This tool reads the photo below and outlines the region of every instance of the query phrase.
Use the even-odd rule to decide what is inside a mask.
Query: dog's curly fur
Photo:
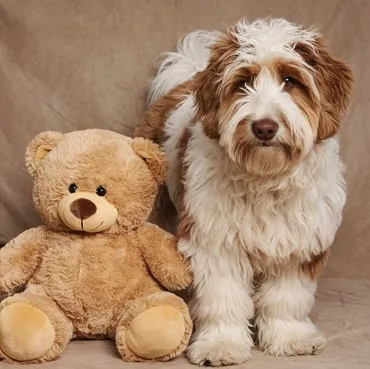
[[[316,354],[325,347],[325,339],[308,317],[313,305],[317,279],[325,264],[329,250],[341,221],[346,192],[336,133],[349,101],[353,79],[350,68],[329,53],[321,35],[313,29],[305,29],[281,19],[266,19],[249,23],[243,19],[226,32],[193,32],[180,42],[177,53],[167,53],[152,84],[149,110],[135,133],[156,140],[165,148],[169,162],[168,190],[180,216],[178,248],[191,259],[194,277],[190,306],[196,329],[187,354],[191,362],[198,364],[222,365],[240,363],[249,358],[252,344],[251,321],[255,322],[258,347],[274,355]],[[278,127],[276,134],[266,145],[253,132],[252,123],[264,119],[274,121]]]

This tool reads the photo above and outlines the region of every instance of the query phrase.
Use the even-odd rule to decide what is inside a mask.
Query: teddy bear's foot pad
[[[185,329],[185,325],[183,315],[179,310],[171,306],[156,306],[144,311],[136,317],[132,322],[126,333],[127,346],[137,355],[146,359],[153,359],[165,356],[176,350],[176,348],[180,345],[184,335]]]
[[[55,331],[48,317],[43,311],[36,307],[26,303],[18,302],[7,306],[2,309],[0,313],[0,347],[4,354],[16,361],[28,361],[36,359],[40,357],[50,350],[55,340]]]

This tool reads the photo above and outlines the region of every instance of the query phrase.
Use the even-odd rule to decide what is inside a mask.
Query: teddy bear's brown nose
[[[96,213],[97,208],[95,204],[91,201],[87,199],[83,198],[81,198],[72,202],[70,206],[70,209],[73,215],[82,220],[86,219],[90,217]]]

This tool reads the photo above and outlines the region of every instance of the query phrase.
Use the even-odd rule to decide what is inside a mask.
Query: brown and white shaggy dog
[[[194,277],[190,305],[195,331],[187,355],[192,363],[217,366],[241,363],[249,358],[253,341],[251,331],[256,331],[256,343],[263,350],[274,355],[317,354],[324,348],[326,340],[308,317],[313,305],[317,279],[326,261],[329,249],[342,219],[342,210],[346,200],[346,192],[336,133],[349,101],[353,79],[350,68],[329,53],[322,38],[315,30],[303,28],[281,19],[266,19],[249,23],[243,19],[225,33],[200,31],[191,33],[179,43],[177,52],[166,54],[151,88],[149,109],[135,134],[158,141],[165,150],[169,161],[168,192],[180,216],[178,248],[191,260]]]

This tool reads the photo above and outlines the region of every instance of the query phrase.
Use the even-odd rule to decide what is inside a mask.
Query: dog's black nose
[[[252,123],[252,130],[254,134],[259,140],[266,141],[271,140],[276,134],[278,130],[278,124],[274,121],[270,119],[262,119]]]
[[[96,213],[97,209],[96,205],[91,201],[87,199],[83,198],[81,198],[72,202],[70,206],[70,209],[73,215],[82,220],[86,219],[90,217]]]

